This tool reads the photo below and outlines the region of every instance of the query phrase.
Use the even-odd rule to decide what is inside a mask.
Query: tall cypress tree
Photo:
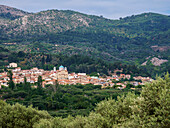
[[[13,77],[12,79],[13,74],[12,71],[9,71],[8,74],[9,80],[8,84],[9,82],[9,88],[11,88],[13,90],[15,86],[15,85],[13,81]]]
[[[41,64],[43,68],[44,67],[45,61],[45,59],[44,54],[41,60]]]
[[[27,82],[27,78],[25,76],[24,79],[24,90],[29,91],[31,90],[31,86],[29,82]]]
[[[41,89],[42,87],[42,76],[39,76],[38,79],[38,87],[36,88]]]
[[[24,79],[24,90],[27,90],[27,80],[25,76]]]

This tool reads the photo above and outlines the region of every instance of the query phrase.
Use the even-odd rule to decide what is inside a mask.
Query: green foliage
[[[169,72],[170,63],[168,62],[163,64],[159,67],[151,64],[140,67],[146,57],[151,56],[161,56],[169,61],[169,50],[163,52],[151,49],[151,46],[155,45],[167,47],[170,38],[169,33],[170,23],[169,16],[152,13],[146,13],[134,16],[122,18],[119,20],[111,20],[100,17],[87,15],[72,11],[67,11],[50,10],[30,15],[27,18],[29,24],[22,28],[22,19],[15,16],[10,13],[0,15],[1,19],[6,19],[6,27],[0,26],[0,56],[0,66],[6,70],[4,66],[11,62],[17,62],[21,67],[26,69],[34,67],[42,68],[50,71],[54,66],[65,64],[70,72],[84,72],[90,74],[95,72],[108,75],[108,71],[112,71],[115,69],[119,69],[123,68],[123,73],[128,74],[148,76],[155,76],[164,72]],[[104,89],[96,88],[90,85],[84,86],[80,85],[72,86],[60,86],[56,84],[56,86],[49,86],[43,90],[42,85],[42,77],[38,81],[38,89],[32,89],[29,87],[29,91],[25,88],[28,84],[25,79],[24,85],[18,84],[16,89],[12,79],[12,74],[9,73],[10,78],[9,85],[10,89],[3,87],[0,91],[0,93],[7,103],[16,104],[10,105],[0,101],[0,127],[33,127],[61,127],[83,127],[88,128],[103,127],[107,128],[116,127],[142,127],[169,128],[170,124],[169,108],[170,104],[170,96],[169,94],[170,80],[168,73],[164,78],[159,78],[151,83],[142,88],[142,93],[138,98],[132,93],[126,94],[128,90]],[[95,104],[101,101],[105,100],[98,104],[94,112],[85,117],[81,116],[64,118],[64,119],[58,117],[52,118],[46,113],[36,110],[31,107],[27,108],[21,105],[14,103],[18,102],[27,106],[31,104],[35,107],[52,111],[53,115],[58,115],[66,117],[70,114],[74,116],[77,114],[87,115],[89,110],[94,110]],[[102,60],[109,62],[113,62],[117,61],[129,64],[137,64],[139,67],[135,65],[127,65],[119,63],[107,63]],[[16,42],[17,44],[9,45],[1,44],[5,42]],[[14,50],[15,53],[3,48],[3,47]],[[103,100],[113,96],[115,99]],[[78,19],[83,19],[86,24]],[[46,17],[51,18],[47,22]],[[8,21],[16,19],[11,23]],[[116,97],[123,93],[123,96]],[[22,51],[29,52],[24,54]],[[41,21],[42,25],[38,25]],[[81,55],[73,55],[75,54],[83,54]],[[86,114],[81,113],[85,111]],[[13,31],[15,27],[15,32]]]
[[[9,83],[9,88],[11,88],[13,90],[15,86],[14,82],[13,81],[13,77],[12,79],[13,74],[12,71],[9,71],[8,74],[9,79],[10,79],[8,83]]]
[[[134,102],[136,96],[133,94],[129,93],[128,95],[120,97],[117,98],[117,101],[110,99],[108,101],[106,100],[103,101],[98,104],[97,105],[96,110],[95,108],[95,112],[99,114],[106,119],[108,123],[112,126],[114,124],[121,124],[127,120],[129,119],[132,114],[132,110],[131,105],[132,107],[135,103]]]
[[[74,55],[68,56],[60,54],[55,55],[53,54],[33,53],[25,53],[25,55],[21,57],[19,56],[17,52],[14,52],[8,51],[8,54],[10,54],[3,57],[2,55],[2,59],[3,61],[7,61],[6,59],[10,56],[16,55],[16,57],[12,57],[13,59],[12,63],[13,62],[17,62],[19,66],[23,69],[28,69],[33,67],[37,67],[46,70],[52,70],[54,66],[59,67],[59,66],[64,64],[64,66],[66,66],[69,72],[74,72],[78,73],[80,72],[84,72],[93,76],[98,76],[98,72],[101,75],[106,74],[107,76],[109,72],[107,71],[114,71],[115,69],[119,69],[123,68],[124,73],[133,74],[133,75],[150,76],[150,75],[147,71],[134,65],[131,65],[123,64],[119,62],[112,63],[108,63],[100,59],[94,59],[94,58],[82,55]],[[5,65],[0,63],[0,66],[4,68]],[[1,54],[1,50],[0,52]]]
[[[68,10],[68,11],[50,10],[41,12],[35,14],[29,15],[27,19],[29,24],[21,28],[18,26],[22,26],[22,20],[18,18],[15,21],[11,22],[5,27],[0,28],[0,42],[2,47],[5,47],[14,51],[20,51],[18,58],[16,53],[8,56],[8,62],[16,61],[17,62],[21,62],[20,57],[24,56],[21,51],[35,53],[33,52],[48,53],[48,55],[47,57],[43,56],[36,61],[32,62],[34,64],[26,65],[22,67],[30,67],[33,65],[40,66],[46,69],[52,69],[49,62],[53,60],[49,55],[59,53],[67,55],[71,55],[80,54],[92,57],[93,58],[99,58],[104,60],[108,62],[113,62],[118,61],[129,64],[136,64],[139,66],[143,63],[145,58],[149,56],[160,56],[164,58],[168,58],[169,52],[167,51],[153,50],[151,47],[156,45],[163,46],[168,50],[168,46],[170,41],[170,32],[169,28],[170,28],[169,16],[153,13],[145,13],[138,15],[134,15],[123,18],[119,20],[112,20],[106,19],[102,17],[92,16]],[[157,73],[161,74],[169,69],[169,62],[158,68],[153,66],[148,65],[143,68],[150,72],[154,77]],[[96,69],[89,65],[88,69],[86,64],[82,63],[76,67],[75,65],[70,66],[72,70],[78,67],[82,70],[89,70]],[[16,42],[16,44],[11,45],[2,44],[5,42]],[[5,65],[6,61],[0,61],[0,65],[1,64]],[[125,70],[125,73],[129,74],[131,70]],[[0,57],[7,56],[3,53]],[[134,72],[139,75],[140,71],[139,71]],[[49,64],[45,65],[45,60]],[[98,72],[96,70],[89,73]],[[83,19],[82,23],[79,19]],[[25,27],[27,29],[20,29]],[[102,71],[104,73],[104,66]],[[14,27],[16,31],[14,33]],[[102,68],[102,65],[98,66]],[[39,24],[41,21],[41,25]],[[69,19],[71,20],[64,20]]]
[[[33,124],[41,119],[47,119],[51,118],[49,114],[47,112],[43,111],[39,111],[35,109],[34,110],[31,106],[27,107],[23,106],[19,104],[12,105],[7,104],[3,101],[0,101],[0,126],[3,128],[21,128],[25,127],[28,128],[32,128]]]
[[[94,76],[99,77],[98,73],[96,72],[94,72],[90,74],[90,76]]]
[[[157,80],[150,84],[146,84],[146,86],[147,87],[143,88],[139,101],[137,101],[138,106],[134,106],[134,115],[131,119],[135,121],[134,122],[133,124],[137,124],[138,126],[147,127],[154,127],[158,128],[162,127],[167,128],[170,126],[170,118],[169,114],[170,110],[170,92],[169,94],[170,86],[170,78],[168,73],[163,80],[163,78],[157,78]]]
[[[164,128],[168,128],[170,125],[170,119],[169,114],[170,106],[169,108],[170,102],[170,97],[169,93],[170,83],[170,78],[168,73],[163,80],[163,78],[157,78],[157,80],[152,83],[150,83],[146,84],[146,87],[143,87],[142,92],[140,96],[136,98],[137,97],[133,94],[129,94],[124,97],[118,98],[118,101],[110,100],[106,101],[102,101],[102,102],[98,104],[95,112],[99,113],[109,121],[109,124],[114,127],[130,127],[134,128],[139,127],[147,127]]]
[[[106,89],[101,89],[101,85],[95,85],[95,86],[90,84],[88,85],[59,85],[57,81],[55,85],[49,85],[44,88],[38,89],[40,88],[32,88],[30,87],[30,83],[27,83],[25,78],[25,82],[22,84],[17,84],[15,89],[13,91],[9,88],[3,88],[0,90],[0,94],[3,96],[0,98],[6,100],[7,103],[13,104],[17,103],[17,102],[22,104],[28,106],[32,104],[34,108],[35,107],[36,107],[41,110],[46,110],[53,116],[57,116],[66,117],[69,115],[71,115],[75,117],[77,115],[81,115],[86,116],[89,114],[90,110],[93,110],[97,103],[107,98],[111,97],[116,99],[117,96],[127,92],[130,90],[121,91],[123,90],[111,89],[112,88]]]
[[[26,77],[24,77],[24,80],[23,87],[25,91],[30,91],[31,90],[31,86],[29,82],[28,83]]]
[[[38,78],[37,87],[39,90],[42,89],[42,76],[39,76]]]
[[[17,52],[14,52],[8,51],[6,56],[2,56],[2,60],[5,61],[7,61],[8,57],[11,56],[16,55],[15,57],[11,57],[13,58],[12,62],[17,62],[19,66],[23,69],[29,69],[33,67],[37,67],[46,70],[52,70],[54,66],[59,67],[59,66],[64,64],[68,69],[69,72],[74,72],[78,73],[80,72],[84,72],[93,76],[98,76],[98,72],[101,75],[105,74],[107,75],[110,73],[107,71],[114,71],[115,69],[119,69],[123,68],[123,73],[134,74],[132,75],[150,76],[150,74],[144,69],[136,67],[138,66],[132,65],[123,64],[119,62],[112,63],[108,63],[100,59],[94,59],[94,58],[82,55],[73,55],[69,56],[60,54],[55,55],[53,54],[33,53],[24,53],[24,56],[19,56],[21,55]],[[1,64],[0,62],[0,67],[2,67],[6,65],[3,63]],[[7,62],[6,66],[8,64]],[[0,53],[1,55],[1,50]]]
[[[83,116],[75,116],[77,117],[68,116],[67,118],[53,117],[55,118],[50,117],[47,113],[36,110],[30,107],[27,108],[21,105],[17,104],[12,106],[0,100],[0,125],[6,127],[23,127],[25,126],[37,128],[47,128],[45,127],[54,128],[114,128],[119,128],[129,127],[134,128],[139,127],[143,128],[147,127],[162,128],[169,128],[170,124],[170,118],[169,113],[170,107],[170,93],[169,95],[170,80],[169,73],[163,78],[159,78],[151,83],[146,84],[146,86],[142,88],[142,92],[140,96],[138,96],[133,93],[129,93],[122,96],[118,96],[117,100],[111,98],[103,101],[97,104],[97,106],[94,111],[89,114],[90,115],[85,117]],[[29,110],[29,115],[28,113]]]
[[[103,117],[99,114],[93,113],[91,113],[88,118],[86,117],[78,116],[74,118],[73,117],[69,117],[62,119],[57,117],[51,120],[44,120],[46,119],[41,120],[33,126],[35,127],[33,128],[47,128],[45,127],[54,128],[103,128],[103,127],[107,128],[109,126],[107,120],[103,119],[105,118]]]

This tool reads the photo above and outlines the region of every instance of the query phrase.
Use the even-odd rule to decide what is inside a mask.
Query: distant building
[[[56,67],[55,66],[53,70],[54,70],[55,73],[56,71]]]
[[[57,75],[57,79],[68,79],[68,73],[67,68],[61,65],[59,68],[59,70],[57,70],[57,74],[55,75]]]
[[[38,71],[38,69],[39,68],[35,67],[30,70],[32,71]]]
[[[86,79],[87,77],[86,73],[78,73],[78,79],[79,77],[82,81],[82,79]]]
[[[19,67],[12,70],[14,72],[20,72],[21,70],[21,68]]]
[[[64,66],[61,65],[59,68],[59,71],[61,71],[65,69]]]
[[[78,73],[79,76],[86,76],[86,73]]]
[[[13,67],[16,68],[17,67],[17,63],[11,63],[10,62],[9,67]]]
[[[124,78],[130,79],[131,77],[132,76],[128,74],[124,76],[126,77]]]

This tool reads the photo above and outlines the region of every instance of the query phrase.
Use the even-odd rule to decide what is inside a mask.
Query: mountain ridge
[[[30,14],[29,12],[26,12],[22,10],[15,8],[4,5],[0,5],[0,17],[8,18],[12,20],[16,19],[17,18],[21,17],[25,15]]]
[[[94,29],[98,29],[101,31],[105,31],[113,33],[116,31],[120,34],[124,32],[121,28],[126,30],[125,33],[127,30],[127,22],[131,22],[128,24],[136,25],[139,30],[140,28],[140,18],[141,16],[147,18],[147,17],[151,17],[152,15],[156,16],[151,19],[149,19],[150,25],[150,29],[154,27],[151,26],[157,27],[158,22],[157,24],[154,20],[155,17],[161,16],[165,18],[162,20],[165,20],[167,17],[169,20],[168,16],[163,15],[154,13],[144,13],[140,15],[134,15],[123,18],[120,18],[120,20],[112,20],[97,16],[84,14],[82,13],[77,12],[68,10],[60,10],[54,9],[52,10],[42,11],[35,13],[30,13],[15,9],[16,8],[7,7],[9,6],[3,8],[8,8],[8,12],[10,12],[10,15],[15,15],[12,17],[16,16],[15,10],[19,11],[20,17],[13,19],[10,23],[6,25],[6,32],[8,29],[8,33],[14,32],[11,29],[15,28],[16,31],[22,32],[23,29],[24,33],[29,33],[31,32],[41,34],[50,32],[55,33],[62,32],[70,30],[80,29],[85,30],[89,28],[92,30]],[[162,26],[164,25],[160,26],[165,29],[168,29],[169,25],[167,26]],[[1,14],[7,15],[5,14],[0,11],[0,15]],[[35,30],[31,28],[32,27],[36,28],[35,29]],[[104,27],[101,30],[100,27]],[[26,28],[28,32],[25,32]],[[1,8],[4,6],[0,6]],[[134,20],[138,19],[137,20],[137,21]],[[168,22],[166,21],[164,21],[164,22]],[[118,29],[118,30],[115,29],[119,28]],[[18,34],[20,33],[15,33]]]
[[[163,52],[155,51],[151,47],[156,45],[165,47],[170,45],[170,17],[165,15],[154,13],[143,13],[139,15],[134,15],[123,18],[116,20],[107,19],[102,17],[80,13],[75,11],[65,10],[60,10],[54,9],[52,10],[43,11],[35,13],[31,13],[25,12],[24,15],[14,19],[7,18],[6,24],[0,24],[0,44],[4,47],[8,48],[12,48],[12,50],[37,52],[41,52],[45,51],[53,54],[60,53],[69,55],[76,54],[83,54],[103,59],[103,60],[110,61],[136,62],[142,64],[147,56],[162,56],[162,58],[168,58],[169,50]],[[16,42],[16,45],[10,46],[3,44],[9,42]],[[4,22],[1,18],[0,22]],[[39,49],[41,50],[34,50]]]

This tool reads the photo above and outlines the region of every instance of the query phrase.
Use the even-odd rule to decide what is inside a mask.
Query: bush
[[[3,101],[0,101],[0,125],[3,128],[9,127],[8,128],[16,127],[19,128],[24,127],[31,128],[32,126],[35,128],[123,128],[127,127],[134,128],[149,128],[147,127],[156,128],[169,128],[170,126],[170,80],[168,73],[163,80],[163,78],[159,78],[151,83],[147,83],[142,89],[141,95],[137,97],[134,93],[128,93],[127,95],[119,96],[118,95],[117,100],[111,99],[105,100],[99,103],[95,109],[95,111],[90,113],[90,115],[86,117],[78,116],[74,118],[70,116],[63,119],[58,117],[54,118],[50,117],[48,113],[43,111],[39,111],[30,107],[27,108],[21,105],[17,104],[12,106],[7,104]]]
[[[28,108],[17,103],[18,104],[12,105],[12,106],[4,102],[5,101],[0,101],[0,126],[3,128],[24,128],[22,127],[28,128],[32,128],[33,124],[41,119],[49,119],[52,117],[45,111],[39,111],[35,109],[30,106]]]
[[[145,127],[165,128],[169,128],[170,126],[170,78],[168,73],[165,77],[165,79],[161,78],[157,78],[157,80],[150,83],[146,84],[146,87],[143,87],[141,95],[138,99],[137,103],[138,105],[133,107],[134,114],[132,118],[133,121],[134,119],[134,124],[137,124],[138,126]]]

